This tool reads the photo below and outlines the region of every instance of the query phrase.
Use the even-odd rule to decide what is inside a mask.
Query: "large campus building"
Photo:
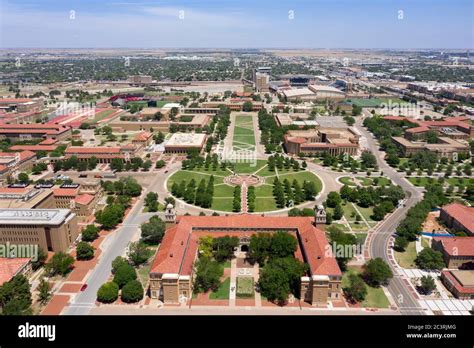
[[[180,216],[172,227],[168,229],[151,266],[149,286],[151,298],[158,299],[166,303],[177,303],[183,298],[188,299],[192,296],[193,270],[193,265],[198,255],[198,243],[200,238],[206,236],[216,237],[229,236],[237,236],[240,241],[239,251],[248,251],[248,247],[251,236],[258,233],[274,233],[280,231],[284,231],[293,235],[298,240],[298,246],[295,257],[308,265],[308,272],[301,279],[301,288],[300,299],[314,305],[326,305],[329,300],[341,299],[341,284],[342,274],[335,259],[332,254],[324,232],[315,226],[313,217],[268,217],[244,214],[228,216]],[[173,221],[172,215],[167,213],[167,221]]]
[[[72,128],[69,126],[53,123],[47,123],[45,124],[0,124],[0,138],[5,138],[14,141],[35,140],[50,139],[61,140],[70,138],[72,135]]]
[[[37,244],[42,250],[55,252],[62,251],[66,251],[79,234],[76,215],[68,209],[10,209],[0,209],[0,243],[4,244],[8,242],[11,244]]]
[[[453,203],[442,207],[440,211],[440,220],[445,223],[447,227],[459,232],[464,232],[470,236],[474,236],[474,207],[470,207],[457,203]]]
[[[289,130],[285,136],[285,145],[286,151],[290,154],[297,155],[301,153],[307,155],[314,155],[321,154],[325,152],[333,155],[337,155],[346,153],[352,155],[356,155],[359,148],[359,135],[357,131],[350,127],[348,128],[322,128],[306,130]]]
[[[206,134],[200,133],[174,133],[169,140],[167,140],[164,146],[165,148],[165,153],[176,153],[183,154],[189,151],[194,150],[201,152],[206,142],[207,137]]]

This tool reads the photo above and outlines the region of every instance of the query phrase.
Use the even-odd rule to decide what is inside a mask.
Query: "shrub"
[[[116,301],[118,297],[119,287],[115,282],[107,282],[102,285],[98,290],[97,295],[97,299],[99,302],[106,303],[110,303]]]
[[[121,288],[126,284],[131,281],[136,279],[137,277],[135,269],[130,265],[128,264],[124,264],[120,266],[116,270],[113,281]]]
[[[138,280],[132,280],[123,286],[121,294],[121,298],[123,302],[130,303],[134,303],[140,301],[143,297],[143,293],[144,293],[142,285]]]

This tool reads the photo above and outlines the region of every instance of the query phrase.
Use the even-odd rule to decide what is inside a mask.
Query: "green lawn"
[[[211,292],[209,295],[209,299],[229,299],[230,283],[230,278],[228,277],[223,281],[215,292]]]
[[[104,110],[96,114],[93,120],[94,124],[95,123],[107,117],[116,111],[116,110],[111,109],[113,110]]]
[[[312,173],[308,171],[299,171],[301,172],[296,172],[292,173],[279,175],[280,182],[281,180],[282,182],[285,178],[287,179],[291,182],[295,179],[302,185],[303,181],[313,181],[315,184],[318,192],[322,191],[322,183],[318,177]]]
[[[168,180],[167,184],[168,190],[171,190],[171,188],[174,182],[177,182],[178,184],[183,180],[185,180],[187,184],[191,179],[195,179],[197,186],[201,180],[205,178],[206,182],[210,179],[211,173],[209,174],[200,173],[192,171],[182,170],[180,170],[172,175],[172,176],[168,178]],[[214,176],[214,183],[216,184],[223,183],[223,177]]]
[[[388,308],[390,304],[382,288],[377,288],[371,287],[366,284],[367,290],[367,295],[365,299],[361,304],[363,307],[374,308]],[[361,269],[354,267],[348,267],[348,270],[343,274],[342,281],[342,288],[349,286],[349,282],[348,278],[350,274],[361,274]]]
[[[211,209],[216,210],[228,212],[232,212],[233,208],[233,199],[231,198],[222,198],[214,197]]]
[[[234,165],[235,169],[234,169],[237,174],[251,174],[259,170],[268,163],[267,162],[266,160],[257,160],[256,163],[235,163]]]
[[[415,261],[416,256],[417,256],[415,247],[415,243],[414,241],[409,243],[405,251],[403,252],[399,252],[394,250],[394,256],[397,262],[401,267],[406,268],[417,268]]]
[[[465,186],[469,184],[473,184],[474,183],[474,179],[470,178],[470,179],[466,178],[452,177],[444,180],[445,184],[450,185],[458,186],[462,185]],[[408,177],[407,179],[413,184],[416,186],[420,186],[425,187],[428,183],[429,185],[429,178],[425,177]],[[433,179],[433,183],[437,183],[437,179]]]
[[[346,177],[348,176],[339,178],[339,180],[342,184],[350,186],[356,186],[356,184],[352,179],[351,177]]]
[[[227,197],[231,199],[233,198],[234,187],[226,184],[222,184],[220,185],[214,186],[214,197]]]
[[[279,209],[276,205],[275,199],[273,197],[271,198],[259,198],[257,197],[255,201],[255,212],[262,212],[275,210]]]
[[[255,187],[255,193],[257,197],[273,197],[273,187],[274,186],[265,184],[266,185],[263,185]]]
[[[237,297],[244,298],[252,298],[254,294],[254,283],[253,278],[249,277],[237,277],[236,294]]]
[[[255,131],[253,125],[252,116],[245,116],[239,115],[235,117],[235,122],[233,138],[233,146],[235,150],[244,149],[254,150],[256,142],[255,141]]]

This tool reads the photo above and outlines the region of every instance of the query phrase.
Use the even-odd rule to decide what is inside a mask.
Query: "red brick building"
[[[280,231],[284,231],[293,235],[298,240],[298,247],[294,257],[308,265],[308,273],[301,277],[301,299],[314,305],[325,305],[329,300],[341,298],[341,284],[342,274],[332,253],[324,232],[314,226],[314,219],[309,217],[267,217],[243,214],[228,216],[182,216],[178,218],[177,223],[168,229],[151,266],[149,287],[152,298],[159,299],[167,303],[176,303],[183,298],[190,298],[192,294],[193,266],[198,254],[198,244],[200,237],[209,236],[213,237],[236,236],[240,239],[240,250],[246,252],[251,235],[258,233],[274,233]]]

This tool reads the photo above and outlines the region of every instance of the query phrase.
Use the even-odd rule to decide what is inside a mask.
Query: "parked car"
[[[88,286],[87,284],[83,284],[80,289],[81,292],[86,290]]]

